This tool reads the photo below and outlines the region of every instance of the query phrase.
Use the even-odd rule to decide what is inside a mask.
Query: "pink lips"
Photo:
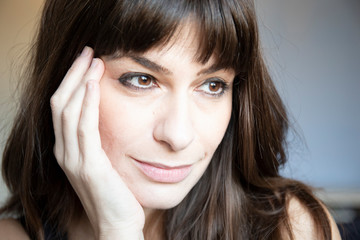
[[[138,166],[141,171],[148,177],[154,181],[158,182],[167,183],[175,183],[179,182],[183,180],[187,177],[191,170],[191,165],[186,165],[175,167],[170,167],[159,164],[142,162],[134,159],[135,161],[136,166]]]

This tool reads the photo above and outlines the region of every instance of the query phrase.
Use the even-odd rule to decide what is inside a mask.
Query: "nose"
[[[160,115],[156,125],[153,133],[155,140],[162,143],[167,145],[172,151],[180,151],[186,148],[191,144],[194,139],[194,133],[193,124],[191,119],[190,108],[189,104],[186,100],[186,97],[182,97],[178,96],[173,98],[169,101],[164,101],[161,108],[163,111],[159,113]]]

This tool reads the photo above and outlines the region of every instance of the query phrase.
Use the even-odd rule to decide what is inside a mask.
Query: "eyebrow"
[[[159,72],[166,75],[171,75],[173,74],[170,70],[163,66],[147,58],[142,56],[136,55],[130,54],[132,55],[126,55],[122,57],[127,57],[131,59],[135,62],[155,72]],[[199,76],[213,73],[223,69],[223,67],[217,66],[215,64],[207,68],[203,69],[197,73],[197,76]]]
[[[163,66],[160,65],[144,57],[135,55],[130,55],[126,57],[128,57],[130,58],[137,63],[151,70],[156,72],[160,72],[166,75],[171,75],[172,73],[171,71]]]

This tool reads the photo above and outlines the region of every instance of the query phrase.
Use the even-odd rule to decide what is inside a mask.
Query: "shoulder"
[[[308,209],[296,198],[292,197],[289,202],[288,207],[288,213],[290,224],[292,228],[293,234],[295,239],[318,239],[317,237],[315,223]],[[332,235],[332,239],[335,240],[341,239],[337,226],[333,218],[326,207],[322,205],[330,221],[331,231]]]
[[[17,220],[13,219],[1,219],[0,222],[0,236],[2,236],[2,239],[11,240],[28,240],[30,239],[22,226]]]

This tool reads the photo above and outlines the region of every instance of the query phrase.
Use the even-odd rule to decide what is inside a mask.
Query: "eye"
[[[197,88],[197,91],[199,91],[212,96],[218,97],[222,95],[228,87],[226,83],[222,80],[218,79],[210,79],[206,81],[201,85],[201,86]]]
[[[121,83],[126,86],[129,87],[136,89],[150,89],[156,86],[156,82],[155,78],[149,75],[141,73],[124,73],[119,79],[120,83]]]

